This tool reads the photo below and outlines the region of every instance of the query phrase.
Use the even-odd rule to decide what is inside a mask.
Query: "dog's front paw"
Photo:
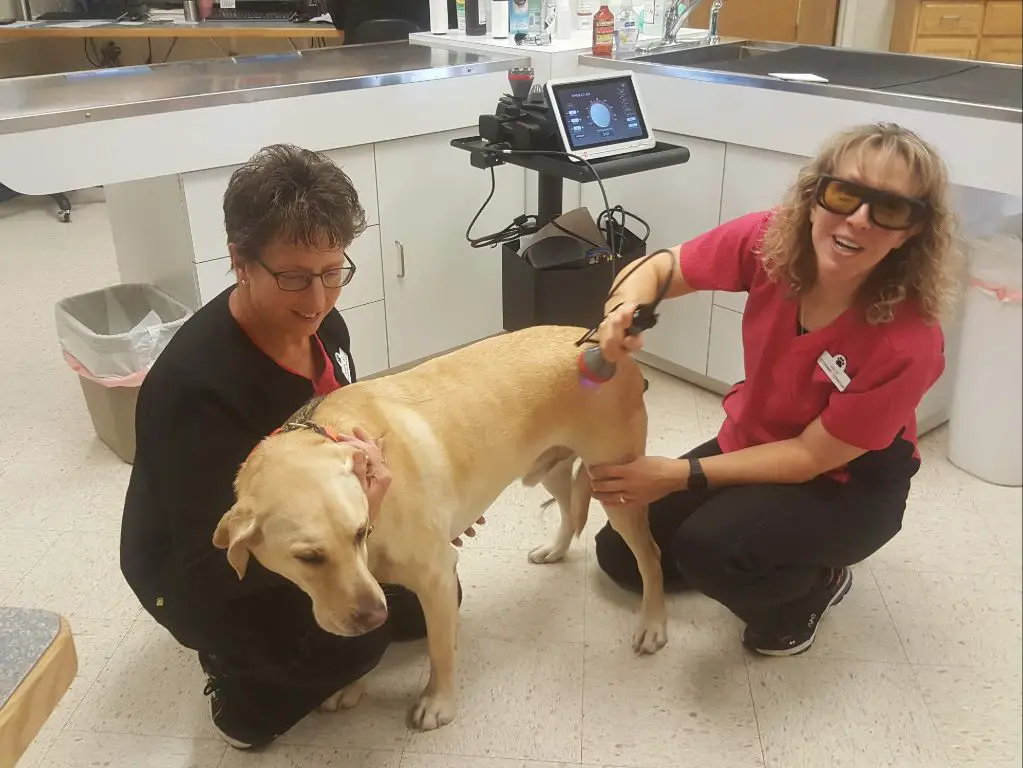
[[[547,544],[531,551],[528,556],[530,561],[535,564],[542,564],[558,562],[564,557],[567,551],[568,547],[563,547],[556,544]]]
[[[456,710],[454,701],[449,697],[431,693],[424,693],[414,708],[412,715],[412,723],[415,728],[424,731],[430,731],[451,723],[454,719]]]
[[[667,642],[667,635],[666,620],[642,622],[632,637],[632,648],[638,654],[653,654],[665,646]]]
[[[343,709],[349,709],[353,708],[358,704],[365,693],[366,689],[365,683],[360,679],[335,694],[321,704],[320,709],[323,712],[336,712]]]

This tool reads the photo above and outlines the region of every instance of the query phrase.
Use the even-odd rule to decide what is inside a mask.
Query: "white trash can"
[[[962,322],[958,363],[949,417],[949,459],[954,465],[989,483],[1008,486],[1023,486],[1023,242],[1018,234],[997,234],[971,240],[969,252],[970,276]]]

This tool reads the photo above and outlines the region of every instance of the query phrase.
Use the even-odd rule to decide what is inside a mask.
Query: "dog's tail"
[[[571,500],[569,506],[569,515],[573,524],[576,537],[581,535],[587,523],[592,491],[589,474],[584,463],[580,461],[576,468],[572,483]]]

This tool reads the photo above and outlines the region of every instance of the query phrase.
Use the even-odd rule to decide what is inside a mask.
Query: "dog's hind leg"
[[[554,498],[560,510],[560,520],[558,530],[550,542],[529,552],[529,560],[534,563],[552,563],[561,560],[569,549],[576,530],[572,515],[573,469],[575,457],[570,457],[554,465],[543,478],[542,483],[544,487]]]

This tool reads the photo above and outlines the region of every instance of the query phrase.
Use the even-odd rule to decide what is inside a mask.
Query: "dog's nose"
[[[383,625],[388,615],[388,609],[386,603],[371,595],[358,599],[356,606],[354,621],[367,632],[376,629]]]

